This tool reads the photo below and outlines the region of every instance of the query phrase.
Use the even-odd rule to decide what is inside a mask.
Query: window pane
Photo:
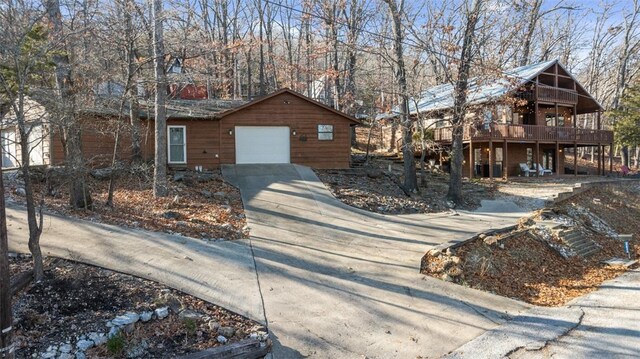
[[[170,150],[169,161],[172,162],[184,162],[185,160],[184,147],[182,144],[176,145],[172,144],[171,146],[170,144]]]
[[[321,124],[317,126],[318,130],[318,140],[333,140],[333,125],[325,125]]]
[[[329,132],[321,132],[319,133],[318,134],[318,139],[321,140],[333,140],[333,133]]]
[[[183,145],[184,143],[184,128],[175,128],[175,127],[169,129],[169,143],[173,145]]]
[[[318,132],[333,132],[333,125],[318,125]]]

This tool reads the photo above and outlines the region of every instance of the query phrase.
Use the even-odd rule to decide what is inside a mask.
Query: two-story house
[[[602,130],[600,115],[604,109],[557,60],[553,60],[506,70],[498,79],[476,78],[470,80],[468,94],[468,113],[464,128],[464,175],[470,177],[504,177],[522,175],[521,163],[532,169],[538,164],[549,172],[556,174],[575,173],[577,156],[573,156],[573,167],[565,172],[565,152],[577,153],[577,147],[594,146],[599,147],[598,174],[604,174],[606,165],[603,154],[605,146],[613,146],[613,131]],[[450,84],[443,84],[429,89],[421,93],[421,97],[410,104],[410,115],[434,128],[434,140],[446,149],[451,147],[452,133],[449,121],[452,113],[454,100],[454,87]],[[580,128],[578,118],[589,113],[596,119],[596,129]]]

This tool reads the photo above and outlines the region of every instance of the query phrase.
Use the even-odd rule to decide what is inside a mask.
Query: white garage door
[[[288,127],[263,126],[237,126],[235,130],[236,164],[279,163],[290,163],[290,132]]]

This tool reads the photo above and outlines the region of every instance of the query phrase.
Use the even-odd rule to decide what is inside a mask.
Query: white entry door
[[[236,164],[258,164],[281,163],[290,163],[290,132],[289,127],[279,126],[236,126],[235,132]]]

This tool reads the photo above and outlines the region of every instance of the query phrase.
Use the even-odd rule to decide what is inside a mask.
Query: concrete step
[[[578,255],[582,257],[587,257],[594,254],[599,251],[599,248],[591,248],[580,252],[576,252],[577,254]]]
[[[585,236],[582,233],[578,232],[572,232],[570,233],[560,235],[564,238],[569,239],[581,238]]]
[[[592,242],[583,237],[581,237],[579,238],[568,239],[564,238],[562,239],[563,241],[564,242],[571,245],[578,245],[584,243],[590,243]]]
[[[563,238],[563,242],[567,243],[568,244],[578,244],[582,243],[586,241],[586,239],[582,237],[578,238],[568,239]]]
[[[559,238],[566,244],[578,255],[582,257],[586,257],[591,255],[595,253],[600,249],[595,242],[587,238],[581,231],[574,229],[569,229],[558,233]]]
[[[592,243],[585,243],[587,242],[576,245],[571,245],[571,247],[574,251],[579,252],[579,251],[588,250],[592,248],[598,248]]]

